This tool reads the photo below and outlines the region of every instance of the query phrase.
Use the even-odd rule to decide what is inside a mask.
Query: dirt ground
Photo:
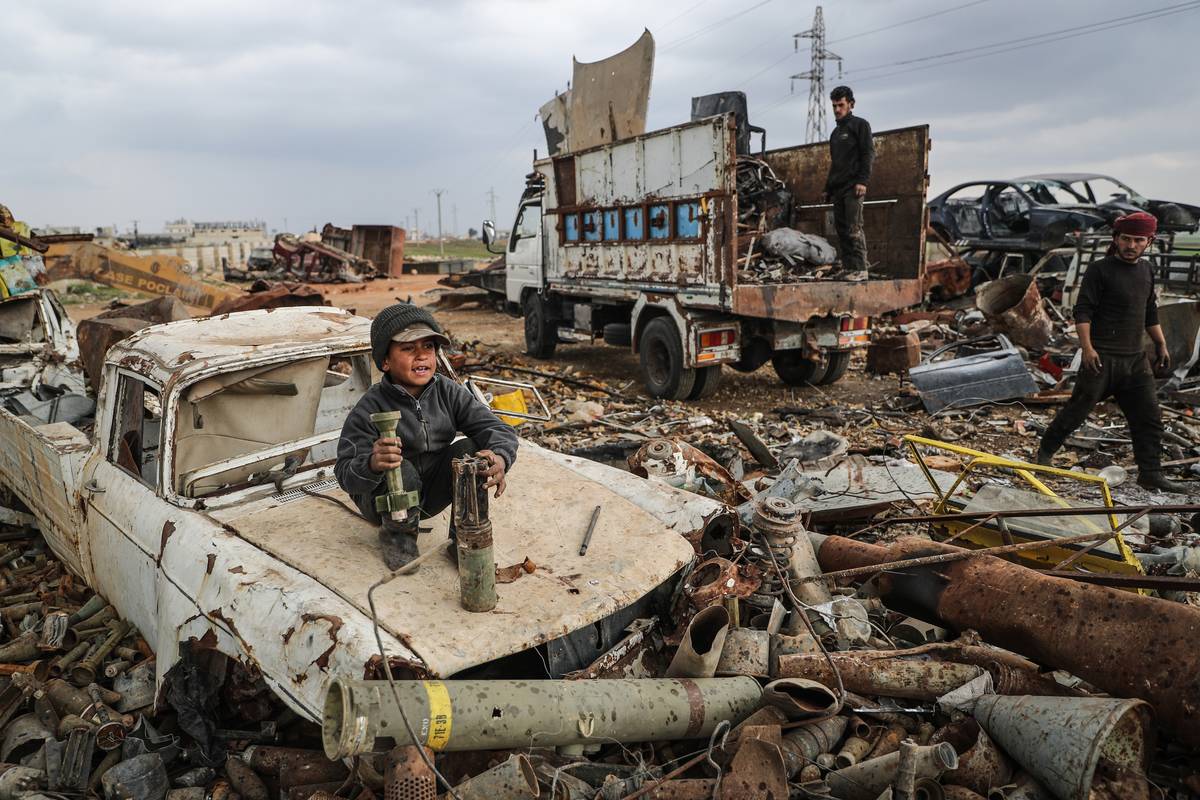
[[[524,356],[523,321],[486,307],[471,305],[433,311],[455,340],[486,364],[479,374],[488,375],[507,363],[599,383],[617,392],[619,399],[541,378],[496,374],[534,382],[553,397],[552,409],[561,415],[564,401],[598,400],[607,403],[606,414],[616,411],[644,419],[648,415],[699,420],[710,418],[710,425],[697,424],[696,438],[731,442],[725,423],[730,418],[750,419],[759,431],[771,431],[776,445],[820,428],[843,434],[858,452],[897,453],[901,435],[917,434],[982,451],[1029,461],[1034,456],[1041,431],[1054,415],[1056,406],[988,405],[931,417],[922,410],[907,383],[894,376],[878,377],[865,373],[863,353],[857,354],[844,378],[831,386],[788,387],[781,382],[769,364],[748,375],[726,368],[716,393],[701,402],[681,403],[657,401],[644,394],[637,355],[627,349],[598,344],[562,344],[552,360],[540,361]],[[332,304],[371,318],[391,303],[408,300],[429,306],[439,298],[438,275],[408,275],[360,284],[329,284],[320,287]],[[1133,469],[1130,445],[1107,442],[1094,447],[1064,448],[1055,465],[1093,471],[1114,463]],[[1124,420],[1116,409],[1103,406],[1093,420],[1098,426],[1110,425],[1104,436],[1124,437]],[[98,314],[105,306],[77,304],[68,307],[71,318],[78,320]],[[1117,494],[1128,502],[1141,501],[1145,494],[1129,480]],[[1182,451],[1171,453],[1168,444],[1168,457],[1191,455]]]

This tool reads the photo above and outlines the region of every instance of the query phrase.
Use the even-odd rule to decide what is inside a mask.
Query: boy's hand
[[[488,459],[488,466],[480,469],[480,473],[488,477],[484,486],[485,490],[494,486],[496,487],[495,497],[500,497],[506,487],[505,474],[505,463],[502,457],[490,450],[480,450],[475,454],[479,457],[484,457]]]
[[[400,438],[390,437],[377,439],[374,444],[369,462],[369,467],[373,472],[382,473],[390,469],[401,466],[402,460],[402,447]]]

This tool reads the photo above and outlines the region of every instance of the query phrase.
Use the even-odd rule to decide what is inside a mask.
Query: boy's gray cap
[[[391,342],[411,342],[420,340],[426,338],[435,338],[443,345],[450,345],[450,339],[443,333],[424,325],[413,325],[392,336]]]

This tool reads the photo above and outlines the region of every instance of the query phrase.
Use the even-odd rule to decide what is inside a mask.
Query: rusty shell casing
[[[1178,603],[1101,586],[1052,577],[992,556],[980,556],[936,565],[889,571],[876,581],[887,607],[959,632],[974,628],[987,642],[1017,652],[1046,667],[1065,670],[1113,696],[1144,699],[1152,705],[1157,721],[1191,747],[1200,747],[1200,653],[1200,610]],[[832,571],[928,555],[961,551],[953,546],[908,537],[887,548],[836,536],[820,537],[818,555],[823,570]]]
[[[479,470],[487,465],[486,459],[468,456],[452,460],[453,486],[453,512],[456,534],[461,603],[466,610],[473,612],[486,612],[494,609],[498,601],[495,585],[495,564],[491,523],[488,516],[488,497],[483,485],[485,481]]]
[[[883,791],[890,786],[897,773],[901,755],[899,751],[834,771],[825,776],[832,795],[843,800],[876,800]],[[912,766],[915,778],[934,778],[946,771],[954,769],[959,764],[954,747],[944,742],[937,745],[915,748]]]
[[[0,645],[0,661],[5,663],[30,661],[38,657],[41,653],[38,634],[28,631],[7,643]]]
[[[735,725],[759,707],[763,691],[755,679],[744,677],[702,679],[613,679],[577,681],[534,680],[490,681],[396,681],[399,702],[424,745],[446,751],[580,745],[609,742],[648,742],[707,737],[723,719]],[[388,682],[338,679],[332,681],[325,699],[322,722],[324,750],[330,759],[370,752],[377,737],[390,736],[399,744],[412,744]]]
[[[834,763],[839,768],[848,768],[858,763],[871,749],[871,742],[856,736],[846,738],[836,755]]]
[[[793,777],[806,766],[812,764],[820,754],[831,752],[837,747],[844,735],[848,722],[848,717],[838,715],[819,722],[804,725],[788,732],[782,739],[781,748],[789,778]]]
[[[106,600],[98,594],[93,596],[78,609],[69,616],[69,625],[74,626],[102,611],[108,605]]]
[[[115,608],[111,605],[107,605],[98,612],[72,626],[77,632],[99,629],[118,616]]]
[[[243,759],[258,772],[270,775],[286,774],[294,786],[340,781],[349,775],[349,771],[341,761],[331,761],[321,751],[298,748],[258,745],[250,745],[242,755]]]

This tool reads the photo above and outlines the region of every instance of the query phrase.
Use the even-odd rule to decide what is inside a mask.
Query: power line
[[[766,5],[774,0],[763,0],[741,11],[718,20],[691,33],[669,43],[660,48],[659,52],[666,52],[695,39],[716,28]]]
[[[665,22],[661,23],[658,27],[661,28],[665,28],[694,11],[702,5],[709,1],[707,0],[699,0],[684,11],[676,15]]]
[[[1074,26],[1044,33],[1020,37],[1015,39],[908,59],[853,70],[854,75],[877,70],[937,60],[959,55],[969,54],[977,56],[993,54],[989,53],[979,54],[978,50],[989,50],[1027,42],[1038,44],[1046,43],[1034,40],[1045,39],[1049,41],[1057,41],[1061,38],[1073,38],[1069,34],[1097,32],[1086,30],[1103,26],[1115,26],[1188,10],[1200,6],[1200,2],[1192,1],[1135,13],[1083,25]]]
[[[912,59],[892,64],[854,70],[847,75],[858,75],[868,69],[876,69],[935,58],[945,58],[970,52],[966,57],[918,66],[881,75],[856,78],[856,83],[901,75],[905,73],[998,54],[1059,41],[1099,32],[1126,25],[1172,15],[1200,8],[1200,0],[1193,1],[1094,23],[1068,28],[1053,32],[1024,37],[1005,43],[998,43],[968,50],[959,50],[919,59]],[[762,115],[786,103],[793,95],[789,93],[755,111],[757,115]],[[990,49],[1014,42],[1027,42],[1003,49]],[[971,51],[985,48],[990,52],[978,53]]]
[[[838,39],[832,40],[830,44],[843,42],[885,31],[932,18],[984,3],[990,0],[972,0],[972,1],[931,13],[901,21],[882,27],[862,32]]]
[[[862,32],[838,39],[828,41],[827,44],[843,42],[882,32],[956,11],[984,3],[990,0],[972,0],[968,2],[938,11],[893,23],[886,26]],[[795,55],[795,52],[789,52],[781,58],[733,85],[742,86],[762,75]],[[758,51],[764,45],[775,39],[774,35],[745,53],[748,55]]]

